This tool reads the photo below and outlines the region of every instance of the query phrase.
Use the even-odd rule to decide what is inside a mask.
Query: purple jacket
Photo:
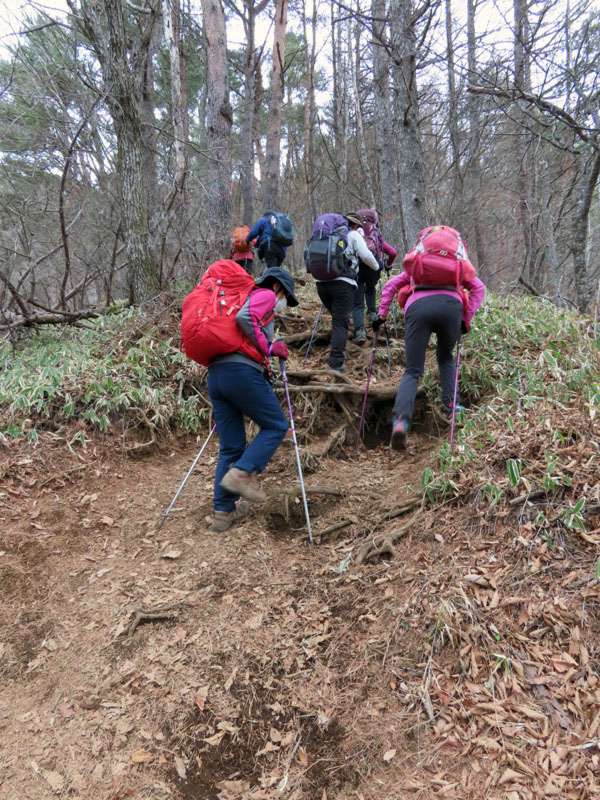
[[[479,278],[475,277],[472,281],[465,281],[463,285],[469,292],[469,301],[467,307],[463,313],[463,320],[468,328],[472,318],[482,304],[485,294],[485,286]],[[394,297],[403,287],[410,284],[412,279],[405,271],[389,280],[383,290],[378,315],[382,317],[386,317]],[[405,314],[412,303],[425,296],[444,294],[458,299],[462,302],[462,297],[457,291],[432,289],[433,290],[420,290],[408,296],[404,309]]]

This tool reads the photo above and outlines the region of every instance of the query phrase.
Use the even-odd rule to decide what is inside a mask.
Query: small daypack
[[[323,281],[333,280],[339,277],[345,269],[344,253],[348,245],[348,224],[346,218],[339,214],[332,213],[319,216],[314,224],[312,235],[304,251],[304,258],[307,270],[316,280]]]
[[[356,213],[363,218],[363,230],[365,241],[369,249],[378,260],[383,257],[383,244],[384,240],[379,228],[379,221],[377,212],[373,209],[360,209]]]
[[[403,264],[404,269],[411,277],[415,287],[425,286],[429,287],[460,290],[462,284],[476,277],[476,271],[468,258],[466,246],[459,232],[448,226],[430,226],[419,233],[416,246],[404,257]]]
[[[246,238],[249,232],[248,226],[239,226],[234,229],[231,241],[232,249],[239,253],[244,253],[251,249],[250,243],[246,242]]]
[[[288,215],[282,212],[272,212],[270,216],[270,221],[272,228],[271,239],[278,244],[287,247],[293,245],[293,225],[291,220]]]
[[[241,351],[260,363],[264,358],[250,340],[243,334],[236,321],[236,316],[255,285],[254,279],[239,265],[232,260],[222,259],[212,264],[203,275],[200,282],[184,300],[182,309],[181,330],[181,349],[188,357],[204,366],[208,366],[217,355]]]

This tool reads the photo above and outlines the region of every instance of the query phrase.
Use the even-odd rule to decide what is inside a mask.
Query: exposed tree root
[[[350,384],[345,385],[335,384],[311,383],[301,386],[293,385],[289,385],[289,389],[290,393],[315,392],[321,392],[325,394],[340,395],[352,395],[363,396],[365,389],[361,386]],[[393,400],[396,395],[396,387],[377,387],[370,384],[368,396],[380,400]]]
[[[325,457],[344,443],[348,426],[344,425],[333,431],[323,443],[305,450],[301,454],[301,464],[304,471],[309,472],[315,471],[318,467],[321,459]]]
[[[383,533],[371,538],[360,550],[357,557],[357,561],[360,565],[373,558],[383,555],[390,555],[392,558],[395,552],[393,544],[406,535],[417,518],[420,512],[416,512],[403,527],[387,533]]]
[[[155,424],[149,420],[147,416],[142,409],[135,407],[129,410],[135,412],[138,417],[149,432],[151,438],[149,441],[143,442],[133,446],[125,448],[125,452],[130,455],[134,454],[151,447],[156,444],[156,436],[157,428]]]

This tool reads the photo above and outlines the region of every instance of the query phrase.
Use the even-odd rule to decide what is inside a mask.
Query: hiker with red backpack
[[[405,340],[406,368],[398,389],[393,410],[393,426],[390,445],[394,450],[404,450],[411,420],[419,381],[424,371],[426,349],[432,333],[437,335],[437,358],[440,375],[444,411],[448,414],[463,410],[458,398],[456,367],[453,350],[462,333],[468,333],[472,318],[481,306],[485,293],[485,287],[468,258],[466,247],[459,232],[447,226],[431,226],[420,232],[416,246],[403,259],[404,272],[388,281],[383,291],[378,316],[372,326],[375,332],[384,324],[393,299],[397,294],[398,304],[405,312]]]
[[[287,247],[293,245],[293,226],[291,220],[285,213],[267,210],[264,214],[254,225],[245,238],[248,244],[255,239],[257,243],[257,250],[259,258],[265,262],[267,268],[280,267],[285,258]]]
[[[248,226],[239,226],[234,229],[231,239],[229,258],[239,264],[249,275],[253,275],[254,255],[253,248],[256,244],[256,240],[247,241],[246,238],[249,232]]]
[[[290,273],[281,268],[269,268],[256,282],[231,260],[220,260],[211,265],[196,288],[184,301],[182,319],[182,343],[187,356],[208,367],[208,386],[220,447],[214,486],[212,531],[221,532],[229,529],[243,512],[236,502],[242,497],[253,502],[262,502],[267,498],[254,477],[263,471],[288,432],[288,422],[270,383],[269,357],[288,358],[288,348],[282,340],[273,341],[275,314],[298,304],[294,291],[294,281]],[[246,442],[244,417],[251,419],[261,428],[250,444]]]
[[[384,267],[390,269],[397,255],[397,250],[385,241],[379,227],[379,218],[376,209],[360,209],[356,215],[362,218],[362,234],[367,247],[369,257],[359,256],[359,263],[357,279],[357,290],[355,294],[352,315],[354,331],[354,341],[358,344],[363,344],[367,338],[367,334],[364,323],[364,313],[365,299],[370,323],[377,319],[376,296],[376,288],[381,276]]]

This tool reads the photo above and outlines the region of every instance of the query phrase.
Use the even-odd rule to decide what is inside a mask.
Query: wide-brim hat
[[[294,280],[291,274],[285,269],[278,267],[271,267],[266,270],[260,278],[255,281],[256,285],[265,288],[271,288],[276,281],[280,283],[284,289],[287,296],[288,306],[293,307],[298,306],[299,303],[294,293]]]
[[[360,214],[354,212],[350,212],[344,215],[346,219],[351,224],[361,226],[364,224],[364,220]]]

